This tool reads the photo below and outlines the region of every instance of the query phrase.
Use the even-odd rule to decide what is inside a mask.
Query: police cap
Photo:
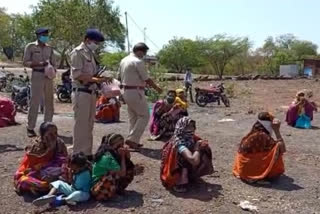
[[[38,34],[49,33],[49,28],[43,27],[39,28],[34,32],[38,35]]]
[[[98,41],[96,42],[101,42],[105,41],[105,39],[102,33],[96,29],[87,29],[86,34],[86,36],[85,37],[91,40]]]

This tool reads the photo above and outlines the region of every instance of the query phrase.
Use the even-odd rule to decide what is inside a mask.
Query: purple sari
[[[299,117],[299,106],[293,103],[289,106],[289,108],[286,114],[286,120],[287,124],[294,127]],[[313,111],[317,111],[316,110],[315,106],[311,103],[307,101],[306,101],[304,105],[305,115],[309,117],[312,122],[313,118]]]

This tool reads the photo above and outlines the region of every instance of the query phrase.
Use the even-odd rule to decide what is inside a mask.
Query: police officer
[[[83,42],[71,52],[70,56],[71,58],[71,74],[73,82],[73,93],[72,98],[73,102],[74,118],[75,122],[73,132],[73,153],[81,152],[85,153],[90,160],[92,157],[93,131],[95,113],[96,97],[97,83],[107,82],[112,81],[112,78],[100,78],[94,77],[97,71],[97,67],[94,55],[95,50],[98,48],[100,43],[104,42],[104,37],[97,29],[88,29]]]
[[[149,113],[147,101],[145,97],[144,90],[146,85],[150,86],[160,93],[162,93],[162,89],[157,86],[152,79],[150,79],[145,66],[143,59],[149,49],[146,44],[142,43],[137,43],[133,49],[133,53],[121,60],[119,71],[120,73],[121,84],[124,90],[123,98],[126,104],[127,104],[129,121],[130,124],[129,129],[129,134],[126,140],[126,144],[132,148],[136,149],[143,146],[139,142],[142,135],[148,123],[149,119]]]
[[[31,95],[30,106],[28,116],[27,134],[30,138],[36,136],[34,129],[36,125],[39,107],[42,97],[44,100],[44,105],[45,109],[44,116],[44,121],[51,122],[53,117],[54,109],[53,84],[53,80],[46,77],[44,73],[44,67],[50,62],[55,68],[56,64],[53,48],[47,45],[47,43],[49,40],[49,28],[40,28],[36,30],[37,41],[28,44],[25,49],[23,61],[24,66],[32,68],[31,87]]]

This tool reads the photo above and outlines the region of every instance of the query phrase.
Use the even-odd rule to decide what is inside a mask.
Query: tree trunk
[[[67,58],[66,53],[65,55],[66,50],[64,49],[61,54],[61,56],[60,63],[58,67],[59,69],[63,69],[64,67],[64,61],[66,61],[67,63],[66,64],[68,65]]]

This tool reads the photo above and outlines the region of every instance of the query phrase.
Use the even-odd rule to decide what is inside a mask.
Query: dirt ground
[[[159,178],[160,154],[163,143],[148,141],[148,132],[146,131],[143,137],[144,148],[141,153],[133,153],[134,162],[143,165],[145,169],[143,174],[136,176],[133,182],[129,186],[125,195],[104,203],[100,203],[93,200],[75,207],[64,206],[57,209],[35,209],[31,203],[33,198],[27,195],[19,196],[13,191],[13,175],[24,154],[23,148],[28,144],[25,127],[26,121],[26,114],[17,114],[17,121],[22,125],[0,129],[0,174],[2,185],[0,185],[0,213],[34,213],[40,211],[46,213],[132,213],[158,214],[175,213],[179,214],[204,213],[247,213],[238,206],[240,201],[247,200],[258,208],[259,213],[304,213],[309,214],[320,213],[320,139],[320,114],[315,114],[314,128],[310,130],[300,130],[288,127],[284,123],[286,107],[290,104],[297,90],[307,88],[312,89],[315,95],[314,100],[320,102],[320,83],[313,80],[259,81],[227,82],[228,87],[232,88],[235,96],[231,100],[231,108],[214,105],[203,108],[191,105],[190,114],[197,122],[198,132],[200,136],[209,140],[214,156],[214,164],[216,172],[212,175],[204,177],[202,181],[194,185],[191,191],[185,194],[173,194],[165,190],[162,186]],[[253,186],[243,183],[232,175],[232,166],[237,146],[243,136],[248,132],[255,121],[258,112],[263,110],[273,111],[283,122],[281,130],[287,146],[287,152],[284,157],[286,172],[280,179],[272,183],[267,183]],[[59,133],[68,145],[72,142],[73,113],[70,104],[56,103],[56,114],[53,121],[59,126]],[[94,150],[96,149],[103,135],[112,132],[118,132],[126,136],[128,129],[126,106],[123,106],[121,112],[121,123],[104,125],[95,123],[94,134]],[[217,121],[224,118],[230,118],[236,121],[220,123]],[[44,119],[41,114],[38,119],[38,125]],[[200,83],[205,85],[210,83]]]

